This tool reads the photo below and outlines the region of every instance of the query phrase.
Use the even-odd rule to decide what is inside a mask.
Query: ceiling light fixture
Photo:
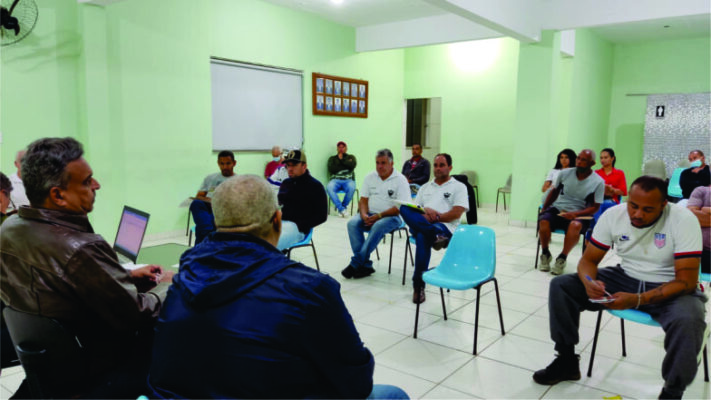
[[[331,0],[331,4],[332,3],[335,5],[341,5],[343,2],[343,0]]]
[[[500,55],[501,49],[501,39],[489,39],[487,40],[481,40],[455,43],[449,45],[449,55],[454,65],[462,71],[475,73],[482,72],[492,67]]]

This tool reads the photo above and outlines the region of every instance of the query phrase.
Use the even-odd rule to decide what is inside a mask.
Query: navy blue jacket
[[[308,170],[304,174],[295,178],[289,178],[283,181],[278,192],[278,200],[282,207],[282,219],[293,222],[296,224],[300,232],[307,234],[311,229],[327,220],[328,214],[327,196],[324,187],[319,181],[312,177]]]
[[[251,235],[216,232],[211,234],[201,243],[183,254],[180,261],[180,270],[174,279],[157,324],[149,382],[155,396],[166,398],[295,398],[318,397],[341,398],[365,398],[371,393],[374,361],[371,353],[363,344],[339,293],[340,286],[334,279],[302,264],[289,260],[270,244]]]

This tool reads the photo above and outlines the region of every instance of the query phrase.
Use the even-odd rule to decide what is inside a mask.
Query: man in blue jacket
[[[180,269],[168,294],[158,323],[149,382],[156,396],[164,398],[365,398],[370,395],[379,398],[408,398],[399,388],[372,384],[374,361],[372,354],[363,344],[339,293],[340,286],[334,279],[302,264],[288,259],[275,247],[280,235],[282,213],[267,182],[256,175],[243,175],[226,181],[216,189],[212,202],[217,229],[200,244],[184,253],[180,261]]]

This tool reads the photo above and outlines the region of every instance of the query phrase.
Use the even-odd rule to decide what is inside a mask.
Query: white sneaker
[[[561,259],[562,258],[557,258],[553,267],[551,271],[551,274],[555,275],[559,275],[562,274],[567,264],[567,260]]]
[[[543,272],[547,272],[550,271],[550,265],[552,257],[550,255],[540,254],[539,270]]]
[[[337,213],[341,216],[339,217],[346,218],[347,216],[347,214],[345,210],[341,210],[343,211],[339,211],[339,213]]]

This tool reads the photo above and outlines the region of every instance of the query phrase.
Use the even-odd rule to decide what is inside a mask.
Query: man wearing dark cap
[[[291,150],[284,161],[289,178],[283,181],[280,187],[277,200],[282,207],[282,231],[277,246],[278,250],[284,250],[303,240],[310,230],[327,220],[327,204],[326,195],[323,185],[317,180],[311,176],[307,168],[306,157],[302,150]]]
[[[328,195],[335,206],[340,216],[345,218],[346,214],[346,210],[352,199],[355,191],[354,170],[357,163],[355,156],[347,154],[347,144],[340,140],[337,144],[337,154],[329,158],[328,163],[328,171],[330,175],[330,180],[327,186]],[[339,190],[345,193],[342,203],[338,196]]]

